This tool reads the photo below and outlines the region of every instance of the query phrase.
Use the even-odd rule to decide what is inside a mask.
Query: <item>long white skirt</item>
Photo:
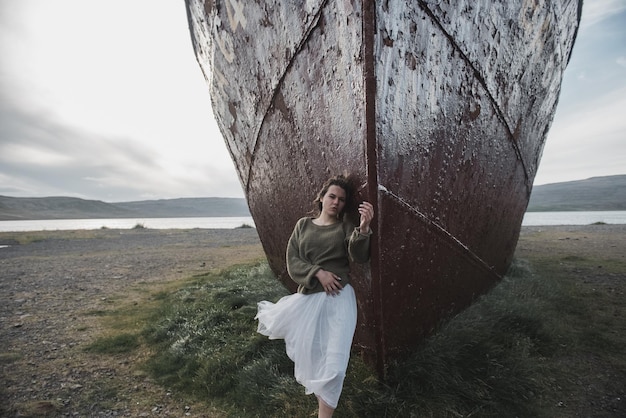
[[[329,406],[336,408],[342,390],[357,319],[357,310],[355,293],[351,285],[346,285],[338,295],[330,296],[323,292],[306,295],[297,293],[281,298],[276,304],[266,301],[258,302],[258,312],[255,318],[259,320],[257,331],[271,339],[285,339],[287,356],[294,362],[294,374],[297,381],[304,386],[306,395],[313,393]]]

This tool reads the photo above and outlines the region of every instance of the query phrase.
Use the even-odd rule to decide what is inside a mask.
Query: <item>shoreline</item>
[[[93,228],[52,229],[21,230],[11,231],[0,230],[0,234],[15,233],[44,232],[55,232],[84,231],[96,231],[100,230],[107,231],[120,231],[139,230],[162,231],[175,231],[214,230],[218,231],[238,229],[256,229],[256,227],[251,225],[244,225],[238,224],[231,227],[205,227],[201,226],[179,227],[153,227],[142,225],[142,221],[148,219],[171,219],[169,218],[132,218],[134,225],[127,227],[110,227],[103,225]],[[622,223],[613,223],[600,221],[592,223],[573,223],[553,224],[521,225],[522,229],[526,228],[549,227],[580,227],[578,228],[601,226],[615,226],[626,225],[626,222]],[[0,224],[3,222],[14,222],[11,220],[4,221],[0,220]],[[98,219],[85,219],[91,221],[98,221]],[[82,221],[80,219],[71,221]],[[244,219],[242,218],[234,218],[237,219]],[[40,220],[32,220],[35,221],[42,221]]]
[[[146,234],[183,235],[187,235],[192,236],[197,233],[212,233],[219,235],[228,237],[233,235],[233,231],[245,230],[250,231],[247,239],[260,242],[255,226],[239,226],[231,228],[201,228],[197,227],[189,228],[156,228],[144,227],[116,228],[102,227],[95,229],[49,229],[14,231],[0,231],[0,246],[5,241],[13,239],[20,236],[37,236],[39,240],[50,238],[71,239],[82,239],[95,238],[101,236],[113,235],[134,234],[141,236]],[[528,231],[551,230],[569,231],[580,230],[596,231],[612,229],[621,230],[626,230],[626,223],[622,224],[604,223],[595,223],[582,225],[574,224],[550,225],[522,225],[520,231],[520,236]]]
[[[122,218],[50,219],[10,219],[0,220],[0,233],[7,232],[62,231],[76,230],[115,229],[131,229],[138,226],[148,229],[166,230],[171,229],[231,229],[243,226],[254,226],[254,219],[250,216],[244,217],[172,217],[150,218],[144,217]],[[606,211],[561,211],[526,212],[522,221],[522,227],[535,226],[585,226],[599,224],[619,225],[626,224],[626,211]]]

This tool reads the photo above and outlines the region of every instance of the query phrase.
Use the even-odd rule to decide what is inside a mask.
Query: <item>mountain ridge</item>
[[[46,197],[12,197],[0,195],[0,220],[74,219],[105,218],[137,218],[200,217],[236,217],[251,216],[245,198],[210,197],[162,199],[110,203],[98,200],[88,200],[79,198],[58,196]],[[587,179],[534,186],[527,210],[528,212],[547,211],[599,211],[626,210],[626,174],[610,176],[592,177]]]
[[[0,220],[72,219],[109,218],[132,218],[136,217],[149,218],[192,217],[239,217],[250,216],[246,200],[242,198],[209,197],[205,198],[181,198],[123,202],[110,203],[102,201],[60,196],[31,198],[0,196]]]
[[[626,174],[620,175],[591,177],[587,179],[534,186],[531,195],[527,209],[528,212],[549,211],[613,211],[626,210]]]

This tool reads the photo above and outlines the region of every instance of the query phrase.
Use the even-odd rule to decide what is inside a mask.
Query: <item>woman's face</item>
[[[335,185],[331,185],[321,200],[322,208],[322,213],[327,215],[331,217],[338,217],[342,212],[346,204],[346,193],[344,189],[339,186]]]

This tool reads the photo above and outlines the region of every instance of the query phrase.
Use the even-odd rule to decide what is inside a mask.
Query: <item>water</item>
[[[111,229],[131,229],[137,225],[140,224],[149,229],[191,229],[195,228],[212,229],[231,229],[244,225],[255,226],[252,217],[190,217],[186,218],[130,218],[108,219],[79,219],[43,220],[0,221],[0,232],[16,231],[63,230],[92,229],[99,229],[105,227]]]
[[[538,226],[561,225],[587,225],[599,222],[603,222],[609,224],[626,224],[626,211],[577,211],[575,212],[571,211],[569,212],[527,212],[524,217],[522,224],[524,226]]]
[[[48,220],[0,221],[0,232],[19,231],[97,229],[104,227],[112,229],[130,229],[139,224],[151,229],[191,229],[195,228],[210,229],[230,229],[238,227],[244,224],[255,226],[253,219],[249,217],[190,217],[188,218],[132,218],[110,219],[84,219]],[[574,225],[587,225],[599,222],[610,224],[626,224],[626,211],[593,211],[589,212],[526,212],[522,224],[524,226]]]

